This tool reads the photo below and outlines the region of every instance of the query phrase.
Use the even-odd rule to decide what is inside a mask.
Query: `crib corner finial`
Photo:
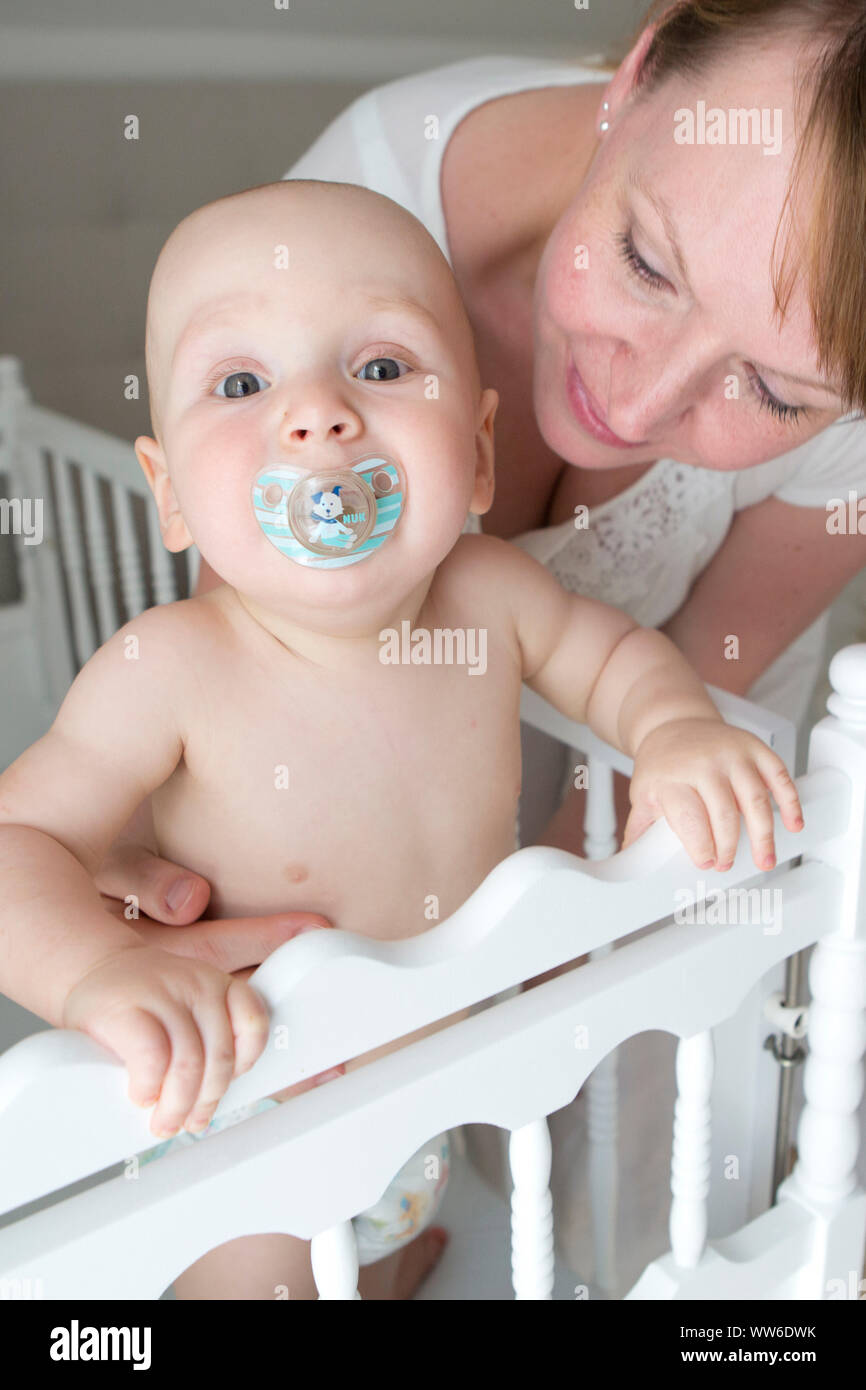
[[[858,643],[846,647],[838,651],[831,660],[828,675],[834,692],[829,698],[827,704],[830,713],[844,723],[866,728],[866,643]]]
[[[0,354],[0,398],[16,397],[21,400],[30,400],[30,394],[24,382],[21,360],[15,356],[7,354]]]

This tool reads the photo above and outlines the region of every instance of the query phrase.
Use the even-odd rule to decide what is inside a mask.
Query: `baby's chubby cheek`
[[[235,480],[219,478],[212,469],[209,478],[196,478],[188,473],[173,480],[175,492],[182,515],[195,545],[217,574],[230,583],[237,583],[230,575],[250,574],[261,568],[263,548],[268,548],[256,524],[250,488]]]

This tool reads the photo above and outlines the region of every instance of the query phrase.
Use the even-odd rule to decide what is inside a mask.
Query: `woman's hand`
[[[740,813],[745,817],[754,861],[760,871],[775,867],[772,797],[778,805],[785,828],[793,832],[803,828],[802,810],[796,787],[781,759],[756,736],[716,720],[695,718],[667,721],[645,736],[636,752],[630,790],[631,811],[626,825],[623,847],[635,840],[662,815],[680,838],[697,868],[725,871],[733,864],[740,835]]]
[[[263,916],[218,920],[200,920],[210,900],[210,884],[200,876],[156,855],[152,831],[149,802],[140,807],[106,857],[95,878],[105,909],[137,932],[145,944],[207,963],[245,983],[274,949],[305,931],[331,928],[331,923],[320,914],[298,911]],[[293,1087],[292,1093],[309,1089],[345,1072],[342,1064]]]

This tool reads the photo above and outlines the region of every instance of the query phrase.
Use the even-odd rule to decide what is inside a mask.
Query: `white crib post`
[[[713,1044],[711,1032],[707,1031],[679,1041],[676,1058],[677,1098],[675,1103],[671,1171],[672,1200],[669,1228],[674,1263],[682,1267],[693,1268],[698,1264],[705,1248],[707,1233],[707,1198],[710,1186],[711,1158],[711,1109],[710,1100],[713,1078]]]
[[[803,1297],[826,1298],[833,1282],[846,1281],[856,1289],[861,1276],[866,1223],[866,1200],[853,1207],[844,1201],[857,1189],[856,1169],[860,1137],[858,1111],[864,1088],[862,1057],[866,1048],[866,689],[866,644],[855,644],[835,654],[828,674],[834,691],[827,704],[835,719],[822,721],[812,732],[809,767],[834,765],[842,768],[853,782],[849,831],[822,856],[839,867],[844,873],[843,902],[837,929],[817,942],[810,964],[809,979],[812,996],[808,1020],[808,1054],[804,1068],[804,1106],[799,1122],[797,1140],[798,1159],[792,1176],[780,1187],[780,1198],[797,1200],[825,1216],[824,1236],[814,1250],[809,1289]]]
[[[320,1300],[360,1300],[361,1296],[357,1286],[359,1268],[357,1243],[352,1222],[346,1220],[316,1235],[311,1242],[311,1258],[313,1274]]]
[[[512,1279],[516,1300],[550,1300],[553,1296],[554,1270],[554,1243],[552,1198],[549,1185],[552,1155],[550,1136],[546,1118],[541,1118],[511,1132],[509,1143],[509,1161],[514,1185],[511,1200],[512,1262]]]
[[[618,1196],[618,1054],[615,1048],[597,1066],[587,1080],[589,1164],[588,1177],[591,1207],[594,1254],[594,1281],[598,1291],[612,1298],[616,1290],[616,1228]],[[584,827],[584,852],[587,859],[601,859],[613,855],[617,848],[613,769],[598,758],[589,758],[588,763],[588,780]],[[612,948],[609,944],[590,952],[590,959],[595,960],[609,954]]]

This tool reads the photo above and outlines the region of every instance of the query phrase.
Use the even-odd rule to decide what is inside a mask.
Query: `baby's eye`
[[[214,394],[221,395],[227,398],[239,399],[256,393],[267,385],[264,379],[249,371],[235,371],[222,378],[215,387]],[[260,382],[264,383],[262,387],[258,386]],[[224,390],[219,389],[224,386]]]
[[[382,381],[394,380],[406,373],[401,373],[399,369],[402,364],[408,372],[412,370],[407,364],[391,357],[377,357],[366,362],[357,375],[363,380]]]

